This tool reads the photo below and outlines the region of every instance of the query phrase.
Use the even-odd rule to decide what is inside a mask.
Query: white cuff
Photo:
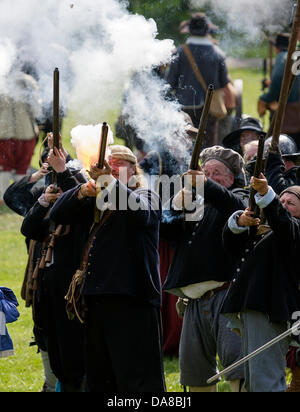
[[[228,226],[232,233],[236,234],[240,234],[248,230],[248,227],[243,227],[238,225],[237,220],[241,215],[244,211],[237,211],[229,218],[228,222]]]
[[[45,194],[44,193],[39,197],[38,201],[41,206],[47,208],[50,206],[50,203],[47,202],[45,198]]]
[[[276,196],[276,194],[272,188],[272,187],[269,186],[269,189],[266,195],[262,196],[258,194],[260,193],[256,193],[255,197],[255,201],[257,205],[258,206],[262,209],[267,207],[274,199]]]

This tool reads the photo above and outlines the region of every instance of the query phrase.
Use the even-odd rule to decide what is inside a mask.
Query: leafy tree
[[[131,12],[143,15],[146,19],[152,18],[156,21],[158,28],[158,38],[160,39],[171,38],[178,44],[183,41],[183,37],[179,32],[179,25],[181,21],[189,19],[191,11],[189,7],[190,0],[129,0],[128,3],[129,4],[128,9]]]

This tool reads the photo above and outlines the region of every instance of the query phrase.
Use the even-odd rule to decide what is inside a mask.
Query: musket
[[[101,131],[101,138],[99,148],[98,159],[97,166],[99,169],[103,169],[104,165],[105,156],[107,144],[108,130],[108,126],[106,122],[103,122],[102,128]]]
[[[277,109],[273,132],[272,135],[272,146],[278,146],[284,117],[288,98],[289,96],[291,84],[293,77],[292,68],[294,61],[292,57],[296,49],[297,44],[300,25],[300,0],[295,3],[293,12],[294,12],[293,24],[291,36],[290,38],[286,64],[280,93],[278,109]]]
[[[266,88],[267,72],[267,60],[265,57],[263,60],[263,73],[262,88],[262,92],[264,92]],[[265,114],[261,117],[263,117],[262,121],[263,123],[263,129],[265,126]]]
[[[264,151],[265,135],[261,132],[259,139],[258,150],[256,159],[254,172],[253,176],[256,178],[259,178],[261,173],[263,170],[263,159]],[[259,217],[259,209],[256,204],[255,200],[255,196],[256,192],[253,188],[251,188],[250,193],[249,207],[252,212],[256,212],[254,217]]]
[[[252,175],[256,178],[259,178],[263,170],[264,161],[263,156],[264,158],[264,151],[265,135],[261,132],[259,139],[258,149],[257,154],[255,165],[254,174]],[[249,205],[250,211],[254,212],[253,217],[256,218],[260,217],[260,209],[257,205],[255,201],[255,194],[257,193],[256,190],[251,187],[250,192]],[[258,227],[254,226],[250,226],[250,233],[251,235],[255,235],[257,233]]]
[[[53,142],[53,147],[57,148],[59,151],[60,145],[60,139],[59,132],[60,128],[59,107],[59,72],[58,68],[55,68],[53,76],[53,120],[52,124]],[[55,171],[53,169],[52,174],[52,182],[55,186],[57,182],[57,176]]]
[[[101,132],[99,148],[97,166],[98,167],[96,168],[103,169],[104,165],[106,150],[107,146],[108,132],[109,128],[106,122],[103,122]],[[97,207],[95,207],[94,216],[94,222],[99,224],[100,220],[100,212]]]
[[[265,57],[263,60],[263,72],[262,89],[263,93],[266,88],[267,72],[267,60]]]
[[[193,151],[190,163],[190,169],[193,170],[197,170],[198,168],[199,162],[199,158],[203,145],[203,137],[205,136],[209,112],[214,91],[214,85],[210,84],[207,89],[204,107],[202,113],[200,121],[197,135],[193,150]]]
[[[230,366],[207,380],[207,383],[210,384],[214,382],[220,378],[222,376],[230,372],[248,361],[263,352],[267,349],[278,343],[287,337],[291,334],[299,334],[299,331],[300,321],[298,321],[289,329],[288,330],[272,340],[262,346],[235,363]]]

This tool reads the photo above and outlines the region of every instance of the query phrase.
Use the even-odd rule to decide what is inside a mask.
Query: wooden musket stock
[[[214,87],[211,83],[207,89],[206,98],[199,125],[198,132],[195,143],[190,164],[190,169],[193,170],[198,170],[199,158],[203,145],[203,138],[206,132],[208,117],[212,99],[214,91]]]
[[[55,147],[59,150],[60,146],[59,137],[60,122],[59,115],[59,71],[57,67],[54,71],[53,80],[53,122],[52,126],[53,140],[53,147]],[[56,184],[57,180],[56,172],[53,169],[52,174],[52,180],[53,184]]]

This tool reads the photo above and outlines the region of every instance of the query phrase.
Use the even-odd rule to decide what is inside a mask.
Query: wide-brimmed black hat
[[[209,23],[207,18],[205,14],[200,12],[192,14],[188,27],[189,29],[189,33],[193,35],[200,36],[205,36],[208,34],[209,30]]]
[[[229,148],[235,148],[240,142],[240,134],[244,131],[254,131],[260,134],[262,133],[265,135],[267,134],[263,131],[263,127],[261,123],[258,119],[250,117],[247,117],[241,121],[239,129],[237,129],[232,132],[223,139],[223,143],[224,147]]]
[[[197,13],[193,13],[190,20],[185,20],[180,23],[179,28],[180,33],[183,34],[187,33],[197,35],[204,36],[207,34],[212,34],[212,35],[217,33],[219,29],[219,27],[212,23],[212,21],[204,14],[206,13],[198,12]]]
[[[277,35],[275,41],[274,39],[270,39],[270,43],[274,45],[277,48],[284,51],[288,50],[289,44],[290,34],[288,33],[281,33]]]

